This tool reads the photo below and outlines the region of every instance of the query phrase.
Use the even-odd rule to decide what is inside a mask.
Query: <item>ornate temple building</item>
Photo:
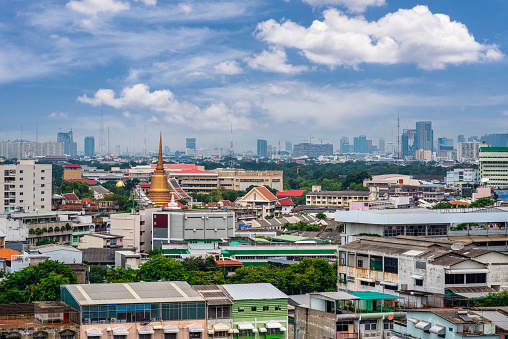
[[[158,207],[166,204],[171,201],[170,189],[168,183],[168,179],[164,169],[162,157],[162,136],[160,136],[160,141],[158,159],[157,165],[156,169],[151,178],[151,183],[148,195],[148,198],[153,202],[154,206]]]

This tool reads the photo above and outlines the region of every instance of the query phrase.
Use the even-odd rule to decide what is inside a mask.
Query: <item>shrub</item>
[[[31,235],[35,233],[35,230],[33,229],[29,229],[29,234],[31,234]]]
[[[66,230],[71,230],[72,228],[69,223],[65,223],[67,224],[65,226]]]
[[[43,228],[42,231],[44,233],[48,232],[47,228]]]
[[[35,232],[36,235],[40,235],[43,234],[43,230],[38,228],[37,228]]]
[[[59,227],[55,227],[54,231],[56,232],[60,231],[60,228]]]
[[[53,232],[53,228],[51,226],[48,230],[48,232]]]

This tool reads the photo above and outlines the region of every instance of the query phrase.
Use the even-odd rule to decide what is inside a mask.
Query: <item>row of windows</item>
[[[269,259],[276,258],[280,257],[280,255],[276,255],[264,256],[260,255],[258,256],[238,255],[236,255],[235,258],[237,260],[264,260]],[[335,259],[335,255],[310,255],[296,254],[292,256],[301,256],[307,258],[314,258],[331,259]]]
[[[274,306],[274,310],[279,311],[283,308],[279,305],[276,306]],[[269,311],[270,306],[263,306],[262,309],[262,311]],[[238,307],[238,312],[244,312],[245,310],[245,308],[243,307]],[[257,311],[257,307],[256,306],[252,306],[251,309],[252,312],[256,312]]]
[[[486,273],[479,273],[475,274],[445,274],[445,284],[471,284],[486,283]]]

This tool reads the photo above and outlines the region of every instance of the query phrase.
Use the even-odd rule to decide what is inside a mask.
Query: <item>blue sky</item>
[[[0,126],[0,140],[23,138],[35,140],[36,123],[40,141],[56,140],[56,132],[73,130],[80,150],[85,136],[94,135],[98,144],[102,104],[106,129],[110,129],[111,150],[119,143],[122,151],[144,148],[145,128],[148,150],[156,147],[159,130],[172,150],[183,149],[186,137],[196,137],[199,148],[227,147],[228,143],[231,123],[236,151],[255,150],[257,138],[267,139],[272,146],[289,140],[296,143],[306,140],[330,142],[337,146],[341,136],[367,135],[376,145],[380,137],[395,142],[398,113],[402,128],[413,128],[417,120],[433,120],[434,135],[456,138],[458,134],[473,135],[507,132],[508,99],[507,66],[508,26],[503,15],[508,9],[508,2],[501,0],[424,1],[360,0],[214,0],[192,1],[136,0],[42,0],[38,1],[4,0],[0,6],[0,112],[3,122]]]

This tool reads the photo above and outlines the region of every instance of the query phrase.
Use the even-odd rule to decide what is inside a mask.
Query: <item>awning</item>
[[[117,327],[113,329],[113,335],[129,335],[129,331],[126,328],[122,327]]]
[[[213,330],[216,331],[229,331],[230,329],[230,327],[226,324],[222,323],[218,323],[214,325],[213,326]]]
[[[163,330],[164,333],[179,333],[180,331],[178,327],[174,325],[168,325],[164,327]]]
[[[411,278],[417,280],[424,280],[424,276],[420,275],[412,275]]]
[[[401,337],[395,336],[390,336],[389,339],[403,339]]]
[[[375,280],[370,278],[358,278],[356,279],[360,281],[371,282],[375,282]]]
[[[398,285],[398,283],[391,282],[385,281],[380,282],[381,285],[390,286],[392,286],[397,287]]]
[[[232,329],[234,334],[238,334],[239,333],[239,329],[235,328],[233,329]]]
[[[419,321],[415,326],[415,328],[422,330],[427,331],[430,329],[431,325],[429,322],[421,321]]]
[[[86,336],[89,337],[99,337],[103,335],[102,331],[100,329],[94,328],[92,328],[86,331]]]
[[[408,321],[412,323],[416,324],[420,321],[418,319],[414,318],[409,318]]]
[[[488,269],[459,269],[457,270],[446,270],[444,271],[448,274],[466,274],[483,273],[490,273],[490,270]]]
[[[262,333],[267,332],[267,329],[264,327],[259,327],[259,332]]]
[[[278,322],[267,322],[266,324],[266,328],[272,329],[273,328],[279,328],[279,329],[283,326]]]
[[[445,335],[446,333],[446,327],[440,326],[441,325],[436,325],[432,327],[431,327],[429,331],[432,333],[439,335]]]
[[[146,326],[142,326],[137,329],[139,335],[140,334],[153,334],[155,333],[152,327]]]
[[[238,329],[241,330],[250,330],[254,329],[254,326],[250,323],[239,323],[238,325]]]
[[[286,331],[286,328],[285,327],[281,327],[279,330],[279,331],[284,332]]]
[[[258,333],[258,331],[255,327],[254,329],[252,329],[253,334],[254,333]]]
[[[202,326],[195,324],[191,324],[193,325],[188,326],[188,331],[192,333],[199,332],[204,332],[204,328]]]
[[[209,335],[213,335],[214,334],[214,330],[212,329],[208,329],[208,333]]]

